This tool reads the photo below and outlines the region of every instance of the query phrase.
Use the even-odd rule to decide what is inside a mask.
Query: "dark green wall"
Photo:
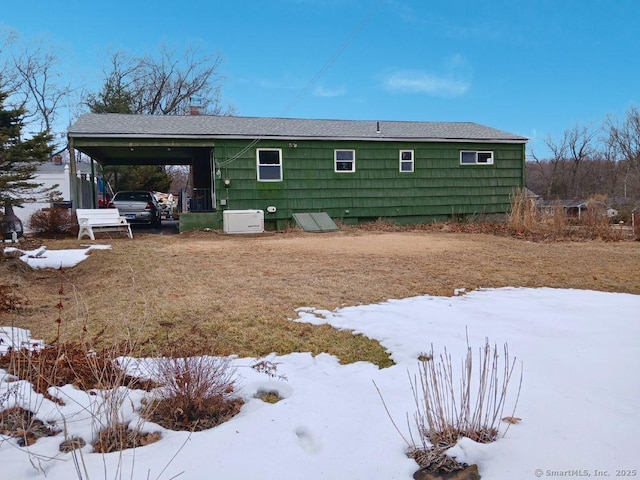
[[[403,223],[417,223],[463,215],[501,213],[508,211],[512,190],[523,186],[525,144],[422,143],[343,141],[294,141],[295,147],[289,145],[289,141],[261,141],[243,153],[248,141],[217,141],[214,150],[216,162],[220,165],[220,176],[216,178],[217,204],[219,211],[226,209],[261,209],[265,211],[265,222],[275,224],[280,228],[290,221],[293,212],[325,211],[334,219],[350,223],[381,218]],[[256,148],[282,148],[283,182],[258,182],[256,171]],[[336,148],[356,150],[356,173],[334,173],[334,152]],[[460,165],[460,150],[490,150],[494,152],[494,165]],[[401,150],[414,150],[414,173],[399,173],[399,151]],[[266,213],[266,208],[271,205],[278,209],[274,214]],[[227,177],[230,185],[225,187],[223,181]],[[220,203],[226,199],[226,206]]]

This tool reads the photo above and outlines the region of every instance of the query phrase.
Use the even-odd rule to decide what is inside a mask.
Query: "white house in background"
[[[56,200],[62,199],[62,205],[71,207],[71,201],[72,197],[70,175],[70,163],[57,154],[53,159],[44,163],[39,166],[33,181],[42,185],[42,187],[47,188],[57,185],[55,190],[61,194]],[[31,230],[29,221],[32,214],[41,209],[53,206],[49,194],[39,194],[34,202],[26,202],[20,207],[14,207],[14,213],[19,217],[23,224],[24,231],[28,232]],[[80,198],[84,199],[88,206],[91,201],[92,191],[91,184],[91,163],[76,162],[76,166],[79,183]],[[95,184],[95,192],[99,191],[97,175],[94,180]]]

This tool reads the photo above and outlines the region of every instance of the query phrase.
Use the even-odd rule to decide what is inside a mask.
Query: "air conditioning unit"
[[[239,234],[260,233],[264,233],[264,214],[263,210],[225,210],[223,213],[223,228],[225,233],[230,234]]]

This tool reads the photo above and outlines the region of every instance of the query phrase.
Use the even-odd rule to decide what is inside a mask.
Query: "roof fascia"
[[[163,134],[159,135],[139,134],[75,134],[69,133],[69,136],[75,139],[118,139],[125,140],[130,139],[165,140],[175,141],[188,140],[202,140],[200,141],[229,139],[236,140],[271,140],[294,141],[316,140],[331,141],[364,141],[387,142],[406,142],[429,143],[488,143],[526,144],[529,139],[501,139],[479,138],[436,138],[392,137],[347,137],[325,136],[293,136],[265,135],[239,135],[235,134],[231,135],[220,134],[216,135],[175,135]]]

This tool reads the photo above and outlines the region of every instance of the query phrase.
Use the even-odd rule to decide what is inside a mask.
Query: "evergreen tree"
[[[103,176],[115,191],[126,190],[143,190],[167,192],[171,184],[171,178],[161,166],[135,165],[133,166],[110,166],[103,168]],[[87,105],[93,113],[122,113],[129,114],[133,113],[134,95],[123,83],[122,76],[119,72],[113,72],[106,81],[101,91],[96,95],[90,95],[87,101]]]
[[[136,166],[115,166],[104,168],[105,172],[111,174],[109,180],[111,185],[116,191],[125,190],[138,190],[168,192],[170,188],[172,179],[165,171],[162,166],[150,165],[140,165]]]
[[[37,194],[47,191],[42,185],[34,181],[37,168],[42,163],[48,160],[52,152],[51,141],[51,135],[47,132],[41,132],[27,140],[22,140],[22,131],[25,112],[23,108],[5,108],[4,103],[8,96],[6,92],[0,91],[0,204],[4,204],[5,200],[10,200],[13,205],[19,206],[26,200],[32,198]]]
[[[96,94],[89,94],[86,103],[92,113],[117,113],[130,114],[134,113],[133,106],[135,102],[134,95],[123,83],[122,73],[116,72],[110,73],[110,76],[106,79],[101,91]]]

